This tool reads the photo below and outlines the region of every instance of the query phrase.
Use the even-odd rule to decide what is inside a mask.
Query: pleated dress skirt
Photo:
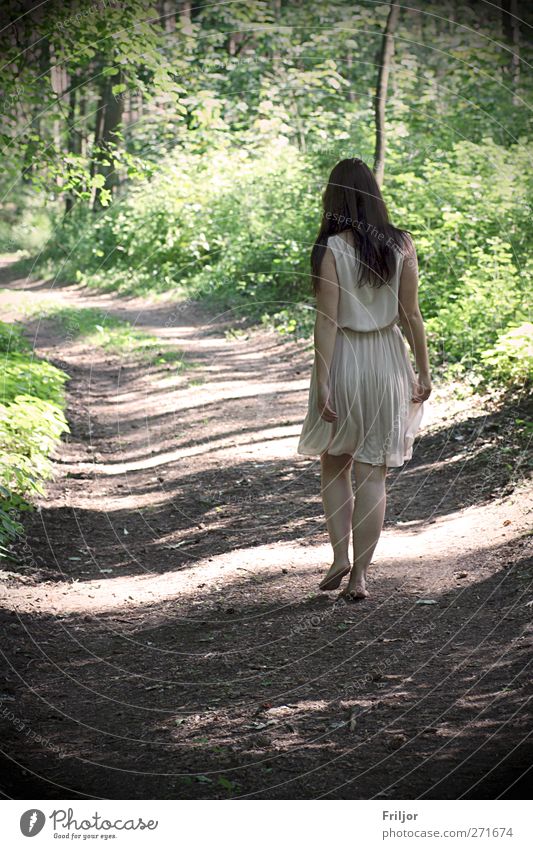
[[[297,447],[297,453],[305,455],[319,455],[325,452],[334,455],[349,454],[356,460],[374,465],[399,467],[412,457],[413,444],[423,418],[424,404],[411,401],[416,378],[400,328],[396,322],[388,327],[368,332],[355,331],[348,328],[338,328],[330,370],[330,402],[338,416],[337,422],[327,422],[321,418],[317,404],[316,354],[312,370],[308,399],[308,408]]]

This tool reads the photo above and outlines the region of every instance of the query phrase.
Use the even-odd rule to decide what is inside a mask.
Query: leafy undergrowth
[[[65,407],[64,385],[68,375],[48,362],[35,358],[19,327],[0,322],[0,352],[4,363],[1,386],[0,421],[0,556],[8,556],[6,544],[22,532],[22,526],[18,520],[19,511],[31,508],[30,498],[44,492],[44,482],[51,474],[50,455],[62,432],[69,430],[63,411]]]
[[[97,217],[81,209],[57,221],[51,237],[35,268],[51,273],[55,279],[76,280],[94,289],[122,294],[174,294],[225,310],[240,320],[271,325],[285,333],[311,336],[315,305],[310,286],[309,257],[320,215],[318,185],[327,178],[320,160],[278,136],[265,145],[249,149],[240,145],[197,154],[196,148],[175,150],[163,159],[151,177],[131,186],[121,200]],[[527,341],[529,315],[525,307],[532,264],[526,247],[532,235],[527,203],[528,187],[524,174],[530,151],[520,143],[507,150],[487,136],[482,146],[461,140],[408,170],[392,143],[386,189],[392,219],[412,232],[417,248],[420,276],[420,303],[426,325],[432,368],[449,364],[457,370],[456,378],[470,372],[480,383],[504,386],[531,380],[531,356]],[[501,227],[502,213],[510,223],[503,232]]]

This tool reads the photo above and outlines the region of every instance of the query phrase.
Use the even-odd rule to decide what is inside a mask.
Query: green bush
[[[56,403],[44,400],[33,395],[18,395],[10,404],[0,404],[0,483],[12,493],[23,498],[29,495],[43,492],[42,481],[49,476],[51,467],[49,455],[62,432],[69,429],[62,410]],[[15,501],[19,507],[21,502],[18,497]]]
[[[0,321],[0,353],[2,354],[11,353],[19,351],[27,351],[29,348],[29,344],[22,335],[20,329],[15,325],[11,325]]]
[[[53,233],[53,217],[47,210],[36,204],[41,204],[41,198],[35,199],[22,198],[23,208],[12,214],[12,220],[0,223],[0,252],[21,252],[33,255],[43,250],[46,246]]]
[[[492,347],[482,352],[480,356],[482,372],[486,380],[495,380],[499,383],[509,387],[523,388],[531,385],[533,378],[533,323],[525,322],[519,326],[509,329],[499,337],[497,343]]]
[[[46,257],[63,277],[76,278],[92,286],[132,293],[172,290],[195,297],[210,298],[226,306],[241,306],[249,315],[260,318],[267,304],[271,312],[300,297],[307,284],[308,255],[319,206],[316,178],[305,156],[281,139],[266,149],[215,149],[201,156],[180,150],[174,152],[149,183],[139,184],[100,217],[87,218],[84,213],[61,224]]]
[[[5,357],[3,365],[3,374],[0,383],[1,396],[3,403],[12,403],[21,395],[34,397],[44,401],[50,401],[60,408],[63,403],[63,385],[67,377],[63,372],[48,362],[35,359],[30,352],[16,352]]]
[[[24,210],[19,220],[13,228],[12,233],[13,242],[21,249],[31,254],[37,253],[45,248],[53,232],[53,227],[50,215],[43,209],[37,209],[29,208]]]
[[[527,301],[532,269],[529,249],[533,236],[533,224],[529,204],[532,188],[527,165],[533,154],[532,144],[517,143],[506,149],[486,136],[479,145],[463,140],[446,149],[433,150],[432,155],[420,163],[416,172],[402,169],[400,157],[392,152],[393,165],[385,184],[393,219],[410,229],[416,242],[420,271],[420,301],[427,328],[433,363],[462,363],[468,369],[480,361],[480,354],[511,326],[526,319],[523,306]]]
[[[30,508],[32,497],[44,491],[43,482],[50,476],[51,468],[49,456],[62,432],[69,430],[64,414],[64,384],[69,375],[47,362],[35,359],[18,327],[0,322],[0,351],[4,365],[1,386],[0,419],[0,556],[7,556],[6,543],[22,531],[17,518],[18,512]]]
[[[281,136],[261,146],[221,144],[202,151],[174,149],[151,178],[137,184],[104,213],[93,216],[84,211],[62,222],[46,256],[56,274],[97,287],[127,293],[172,292],[179,295],[210,300],[218,307],[279,328],[283,332],[310,334],[313,303],[309,278],[309,254],[320,216],[320,194],[331,163],[318,151],[303,153]],[[420,265],[420,301],[427,328],[432,366],[456,367],[464,374],[473,373],[487,350],[509,329],[526,320],[525,307],[533,265],[527,251],[533,236],[533,226],[528,204],[531,188],[527,165],[533,154],[532,146],[521,141],[505,148],[486,136],[479,145],[463,140],[418,159],[409,170],[402,155],[403,136],[391,136],[385,191],[393,221],[414,233]],[[504,373],[495,368],[495,381]],[[492,367],[485,357],[484,370]]]

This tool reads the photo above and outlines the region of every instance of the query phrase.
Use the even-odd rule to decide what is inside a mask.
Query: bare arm
[[[429,360],[424,324],[418,301],[418,265],[415,247],[411,242],[410,249],[405,258],[402,270],[399,289],[399,310],[400,322],[415,359],[415,368],[418,374],[420,392],[416,391],[417,396],[425,395],[425,397],[418,397],[414,400],[425,400],[431,392],[431,384]]]
[[[321,264],[319,283],[317,294],[317,313],[314,330],[315,359],[317,372],[318,398],[318,405],[321,416],[328,421],[333,421],[336,417],[336,413],[328,402],[330,391],[330,370],[336,338],[339,297],[339,285],[337,276],[334,256],[330,248],[327,248]]]

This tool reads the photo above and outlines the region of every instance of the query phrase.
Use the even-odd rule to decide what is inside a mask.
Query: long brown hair
[[[371,170],[361,159],[352,158],[339,161],[332,170],[323,194],[323,213],[321,225],[311,253],[311,268],[313,289],[316,296],[319,287],[321,263],[326,250],[328,237],[347,230],[353,232],[357,266],[359,270],[358,285],[368,284],[375,287],[379,287],[389,282],[396,268],[396,251],[409,250],[409,233],[391,224],[386,206],[376,180]]]

